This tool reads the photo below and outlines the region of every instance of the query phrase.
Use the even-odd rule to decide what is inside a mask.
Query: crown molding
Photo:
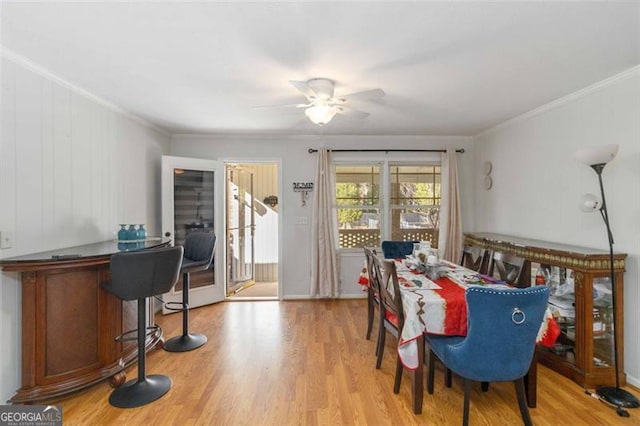
[[[0,56],[16,64],[80,95],[119,114],[124,116],[144,126],[159,132],[170,138],[172,134],[165,129],[154,124],[138,116],[133,113],[118,106],[64,79],[48,70],[42,66],[0,45]]]
[[[603,89],[621,81],[636,75],[640,77],[640,64],[620,73],[607,78],[601,81],[586,87],[570,94],[531,110],[485,130],[475,135],[474,138],[477,138],[491,134],[546,112],[552,110]]]

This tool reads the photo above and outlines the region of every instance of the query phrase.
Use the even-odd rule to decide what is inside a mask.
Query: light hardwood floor
[[[137,409],[120,409],[109,406],[108,397],[111,390],[106,382],[51,403],[63,405],[64,425],[415,425],[457,425],[461,423],[462,405],[461,382],[455,378],[453,388],[444,388],[443,374],[436,374],[435,395],[425,394],[422,415],[412,414],[409,376],[405,373],[400,393],[396,395],[392,391],[395,366],[394,339],[389,337],[381,370],[375,370],[374,340],[365,341],[366,300],[338,301],[284,301],[228,302],[192,310],[190,330],[205,333],[210,341],[202,348],[186,353],[170,353],[155,349],[148,354],[147,374],[169,374],[173,380],[173,388],[158,401]],[[629,410],[631,418],[620,418],[612,409],[585,394],[581,387],[548,369],[539,367],[538,408],[529,410],[535,425],[640,425],[640,410]],[[512,383],[491,384],[489,392],[481,393],[479,383],[474,386],[471,399],[470,421],[471,425],[522,425]],[[178,334],[181,326],[179,315],[157,316],[167,338]],[[126,370],[130,379],[137,375],[135,366]]]

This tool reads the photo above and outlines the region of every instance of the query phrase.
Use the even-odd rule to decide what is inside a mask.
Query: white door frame
[[[258,158],[226,157],[219,160],[224,164],[225,181],[226,179],[226,168],[228,163],[263,164],[272,163],[276,163],[278,168],[278,195],[279,199],[278,208],[279,213],[278,216],[278,292],[277,299],[283,301],[283,285],[284,281],[283,266],[283,217],[285,209],[285,203],[282,202],[284,198],[283,185],[282,158]],[[226,243],[222,244],[223,248],[222,258],[226,261]],[[223,222],[226,227],[226,205],[223,211]],[[225,192],[225,200],[228,198]],[[226,188],[226,180],[225,182],[225,190]]]
[[[193,158],[169,156],[162,156],[161,184],[162,190],[162,234],[171,238],[173,246],[174,240],[174,191],[173,170],[177,168],[208,171],[214,172],[214,198],[222,201],[225,189],[226,177],[223,163],[219,161]],[[217,240],[214,261],[215,285],[191,288],[189,292],[189,306],[194,307],[224,301],[226,292],[224,253],[224,237],[225,233],[223,208],[224,202],[214,202],[214,230]],[[182,291],[176,291],[174,287],[170,292],[163,294],[163,302],[182,302]]]

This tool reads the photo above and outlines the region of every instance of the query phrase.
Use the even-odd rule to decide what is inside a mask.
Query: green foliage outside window
[[[359,184],[351,183],[337,183],[336,187],[337,203],[338,207],[348,205],[356,204],[361,196],[361,189]],[[347,223],[358,223],[362,216],[362,210],[358,209],[350,209],[338,208],[337,214],[340,227]]]

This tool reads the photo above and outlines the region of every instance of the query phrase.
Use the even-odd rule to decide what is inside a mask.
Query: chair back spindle
[[[460,261],[460,265],[464,266],[464,267],[480,273],[486,274],[488,267],[487,250],[476,246],[465,245],[463,248],[462,256]]]
[[[509,254],[496,251],[492,253],[488,274],[495,277],[512,284],[517,285],[520,279],[524,267],[525,259]]]
[[[381,273],[380,290],[379,288],[382,307],[386,313],[389,313],[397,318],[397,327],[400,331],[404,325],[404,315],[399,283],[395,264],[393,260],[381,259],[378,257],[374,257],[374,265]]]

